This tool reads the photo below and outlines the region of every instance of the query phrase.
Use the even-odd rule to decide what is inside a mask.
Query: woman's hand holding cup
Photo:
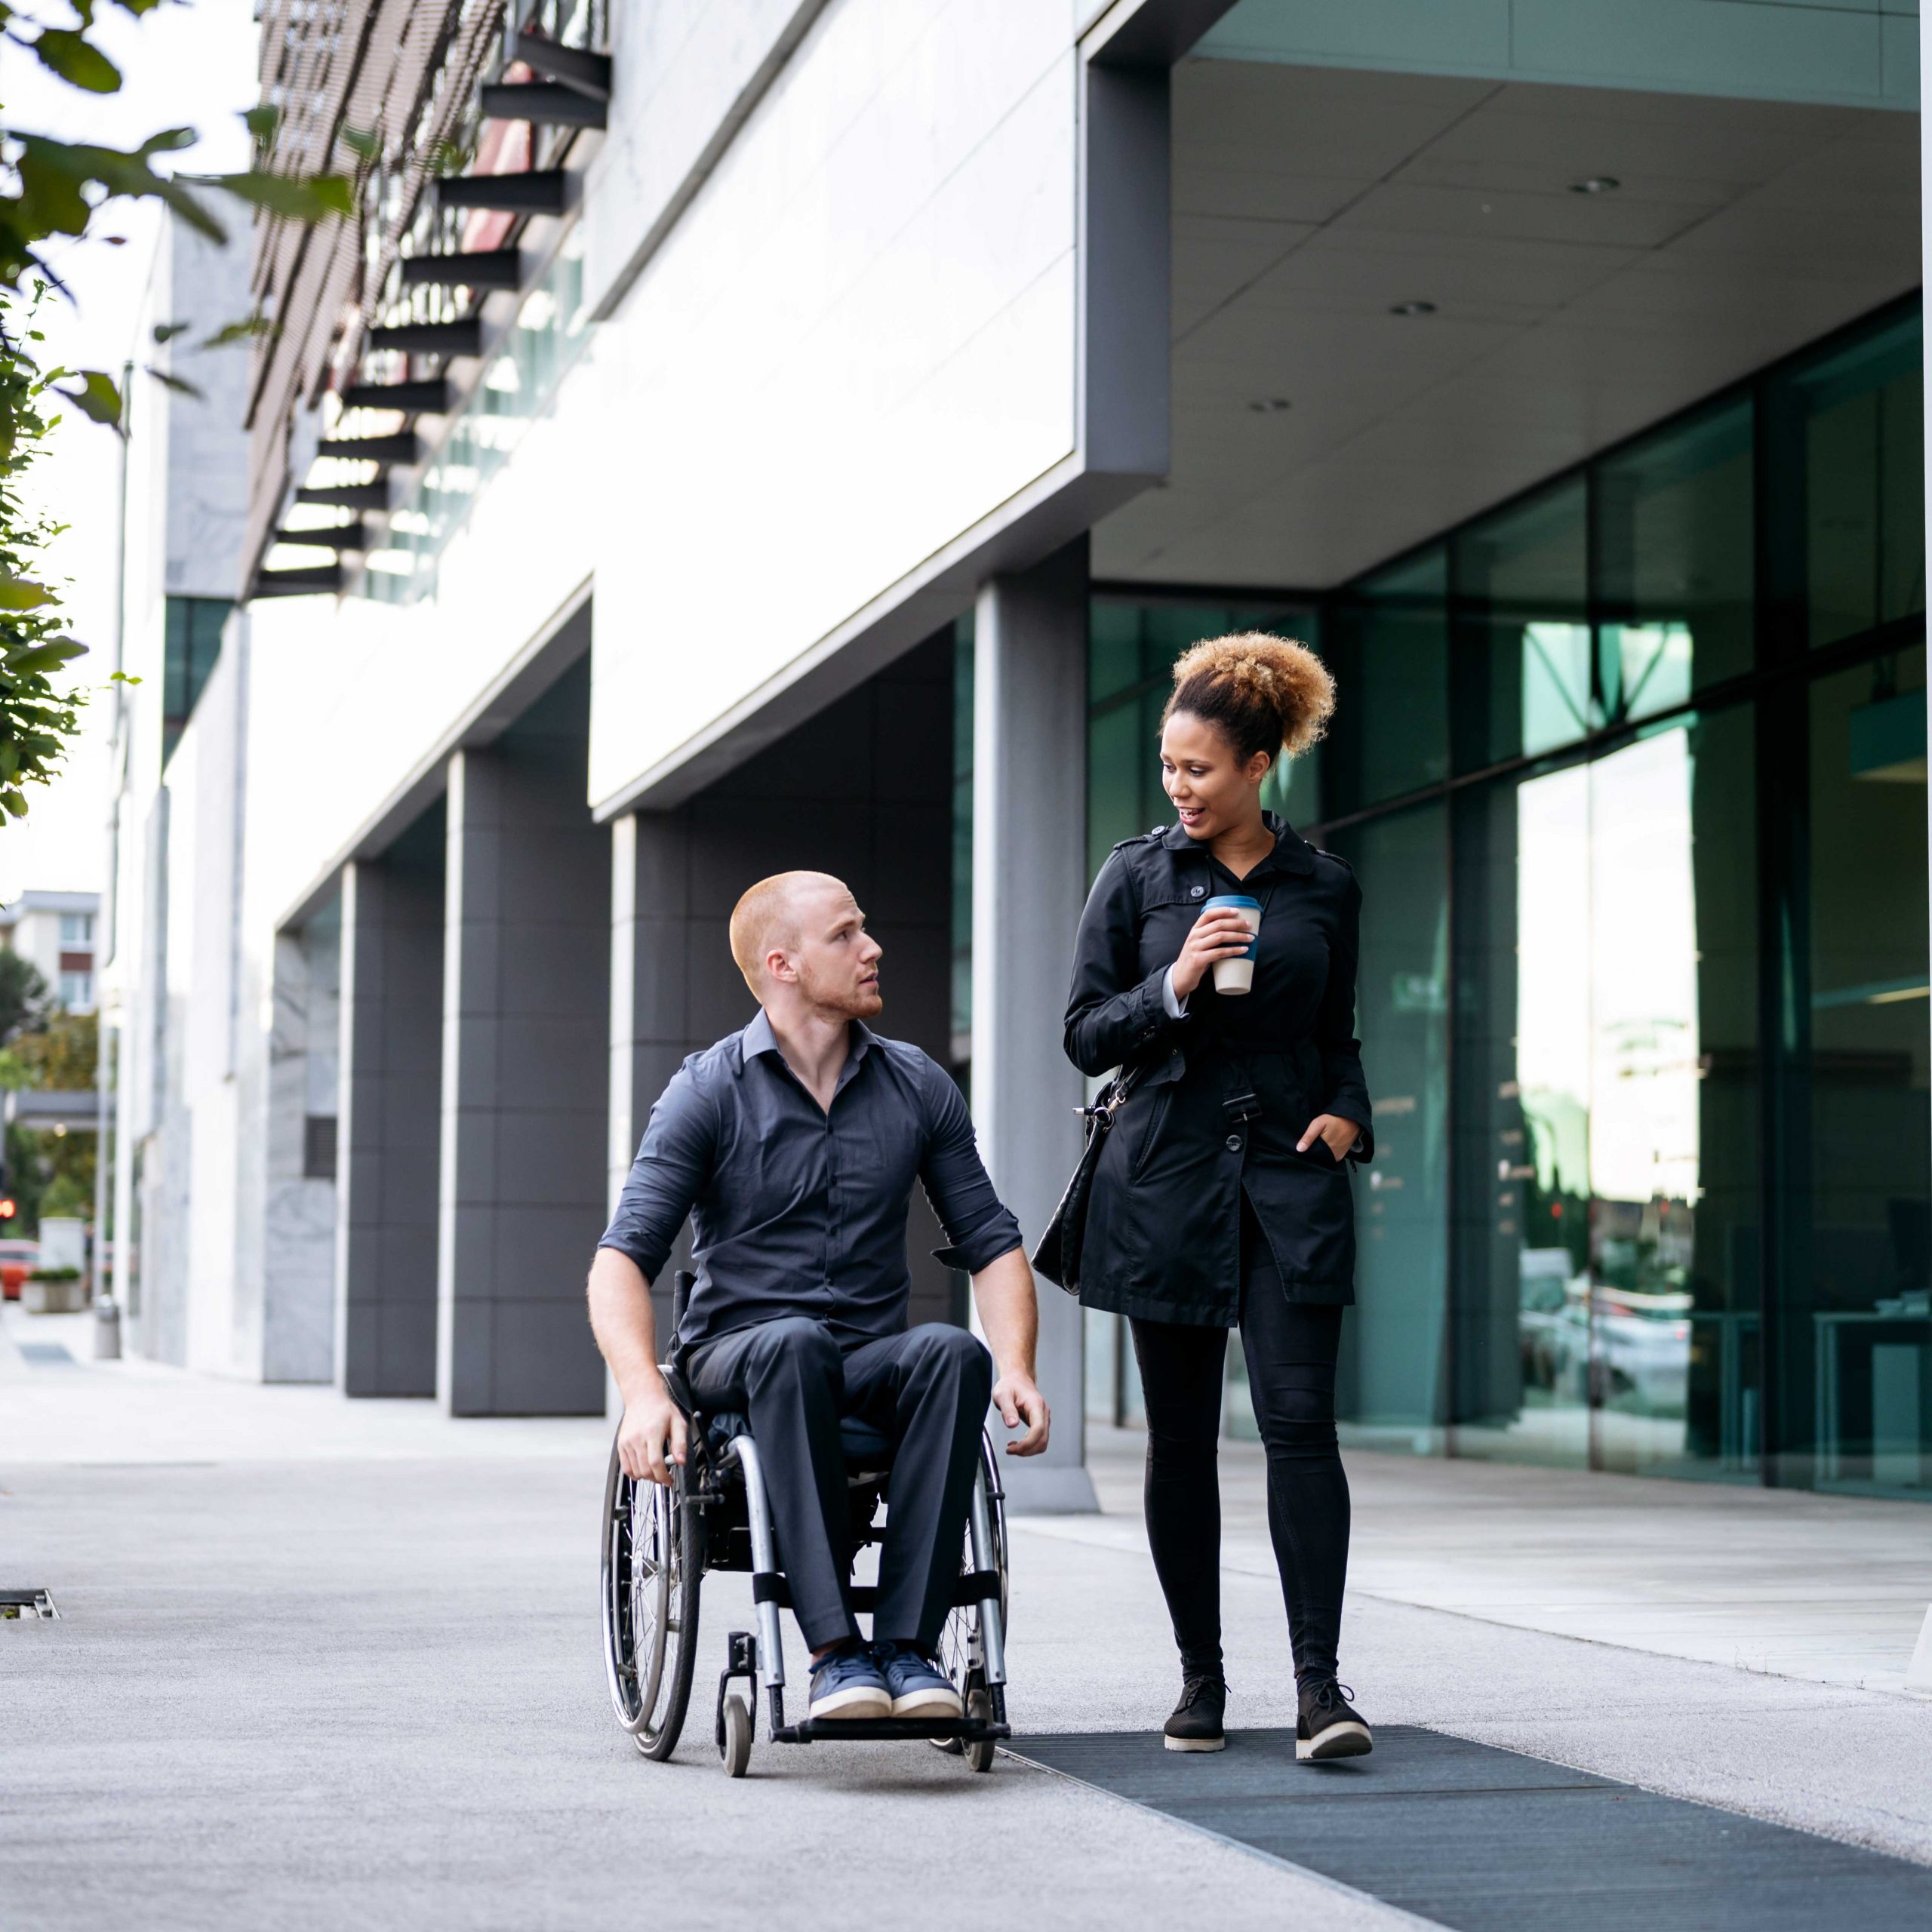
[[[1195,992],[1213,967],[1220,961],[1245,957],[1253,942],[1253,931],[1242,912],[1232,906],[1211,906],[1204,911],[1192,928],[1172,969],[1174,990],[1177,998],[1185,1001]]]

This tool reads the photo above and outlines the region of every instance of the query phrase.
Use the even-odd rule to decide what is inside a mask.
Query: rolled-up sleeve
[[[715,1106],[700,1086],[688,1060],[672,1078],[652,1110],[645,1133],[623,1187],[614,1216],[598,1245],[618,1250],[634,1261],[648,1281],[655,1281],[685,1222],[712,1173],[715,1156],[718,1118]]]
[[[944,1265],[974,1274],[1022,1244],[1018,1222],[998,1198],[980,1158],[969,1111],[956,1084],[937,1063],[928,1060],[924,1069],[925,1150],[919,1169],[921,1183],[947,1238],[947,1245],[932,1251]]]

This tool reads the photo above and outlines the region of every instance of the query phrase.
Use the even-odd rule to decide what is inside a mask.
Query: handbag
[[[1081,1157],[1030,1259],[1033,1269],[1074,1295],[1079,1292],[1079,1272],[1085,1223],[1094,1177],[1104,1142],[1118,1112],[1140,1081],[1143,1069],[1132,1066],[1118,1072],[1091,1103],[1076,1109],[1087,1119],[1086,1138]]]

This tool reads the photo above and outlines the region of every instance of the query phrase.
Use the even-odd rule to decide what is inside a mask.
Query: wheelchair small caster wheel
[[[964,1748],[961,1740],[956,1737],[930,1737],[927,1741],[935,1748],[954,1756],[960,1756]]]
[[[965,1740],[961,1748],[968,1767],[976,1774],[989,1772],[995,1760],[995,1745],[991,1738]],[[986,1690],[977,1687],[970,1693],[966,1706],[968,1717],[989,1724],[993,1715],[992,1701]]]
[[[750,1712],[742,1698],[734,1694],[725,1696],[721,1706],[722,1739],[720,1756],[728,1777],[742,1778],[747,1771],[752,1743],[752,1721]]]

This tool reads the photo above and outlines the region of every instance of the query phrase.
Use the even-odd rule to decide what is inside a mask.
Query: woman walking
[[[1104,1138],[1088,1203],[1078,1281],[1084,1305],[1128,1316],[1143,1390],[1147,1429],[1145,1511],[1150,1545],[1180,1651],[1183,1694],[1164,1731],[1170,1749],[1222,1749],[1226,1691],[1220,1641],[1217,1449],[1226,1330],[1238,1324],[1266,1461],[1269,1524],[1287,1611],[1299,1692],[1298,1757],[1321,1759],[1367,1752],[1372,1738],[1336,1674],[1349,1531],[1349,1496],[1336,1440],[1334,1385],[1343,1307],[1352,1302],[1355,1248],[1349,1162],[1371,1158],[1371,1109],[1352,1024],[1361,890],[1345,863],[1310,847],[1260,803],[1262,784],[1278,756],[1297,755],[1318,739],[1334,703],[1333,681],[1314,654],[1294,642],[1248,633],[1201,642],[1179,659],[1161,733],[1162,780],[1178,821],[1116,846],[1097,876],[1081,921],[1065,1033],[1067,1054],[1085,1074],[1136,1069],[1139,1081]]]

